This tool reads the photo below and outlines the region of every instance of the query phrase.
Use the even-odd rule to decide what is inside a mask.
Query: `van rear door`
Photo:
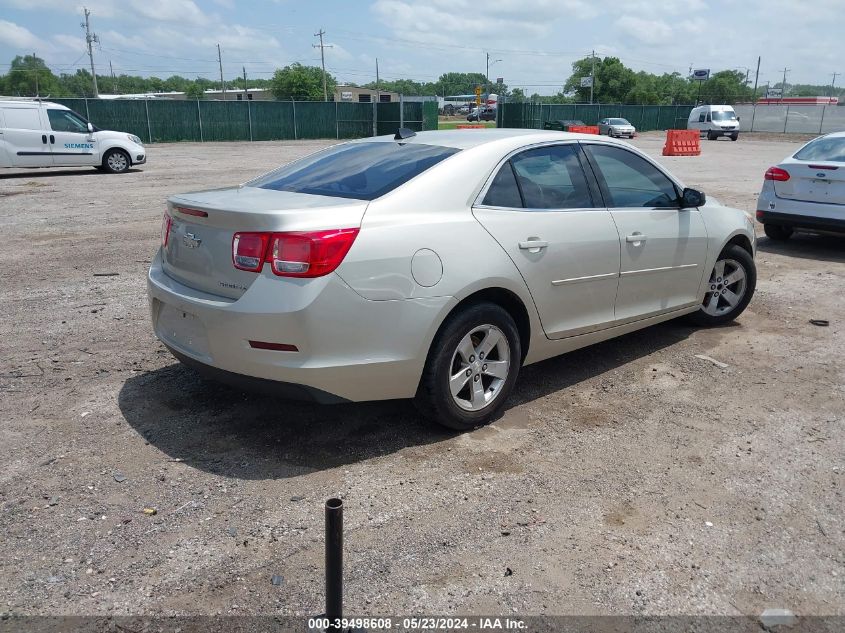
[[[2,106],[6,126],[3,135],[5,139],[6,150],[14,167],[48,167],[53,165],[49,137],[50,133],[42,119],[40,109],[27,102],[21,102],[20,104],[14,103]]]

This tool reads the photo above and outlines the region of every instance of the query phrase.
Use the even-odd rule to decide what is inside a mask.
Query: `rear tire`
[[[792,227],[772,224],[764,224],[764,231],[767,237],[776,241],[786,241],[793,233]]]
[[[434,422],[451,429],[465,431],[491,422],[505,405],[517,378],[522,359],[521,341],[513,318],[499,305],[483,301],[448,317],[432,343],[414,402],[419,411]]]
[[[118,149],[111,149],[104,155],[102,166],[107,172],[116,174],[126,172],[131,166],[131,158],[125,151]]]
[[[696,325],[709,327],[722,325],[735,319],[745,310],[753,295],[756,285],[756,266],[753,258],[743,247],[730,243],[723,250],[718,257],[708,283],[708,288],[699,310],[688,317]]]

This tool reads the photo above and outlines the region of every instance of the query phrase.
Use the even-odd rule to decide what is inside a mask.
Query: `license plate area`
[[[156,326],[156,333],[161,340],[170,346],[195,357],[209,358],[208,340],[205,326],[197,316],[191,313],[166,304],[162,303],[159,310]]]

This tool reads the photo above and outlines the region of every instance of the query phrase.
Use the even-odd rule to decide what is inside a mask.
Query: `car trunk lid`
[[[233,299],[239,298],[255,280],[258,273],[235,269],[232,257],[232,242],[235,232],[273,232],[316,231],[360,227],[368,201],[263,189],[249,186],[198,192],[171,197],[168,201],[168,213],[172,219],[166,245],[163,249],[163,270],[167,275],[185,285],[201,291]]]
[[[776,195],[780,198],[784,198],[798,201],[845,205],[845,163],[837,162],[796,162],[783,163],[779,167],[788,172],[791,177],[787,180],[776,180],[774,183]]]

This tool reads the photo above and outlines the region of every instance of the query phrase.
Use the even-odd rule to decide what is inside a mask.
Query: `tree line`
[[[584,103],[590,100],[590,87],[581,87],[582,78],[590,76],[595,65],[592,99],[595,103],[613,103],[655,105],[692,104],[697,102],[724,103],[748,102],[754,98],[753,87],[745,74],[736,70],[723,70],[713,73],[707,81],[699,82],[678,73],[653,74],[628,68],[616,57],[586,57],[573,62],[569,77],[554,95],[528,94],[523,88],[488,82],[483,73],[446,72],[433,82],[418,82],[409,78],[367,83],[362,87],[418,96],[444,96],[472,94],[478,85],[485,92],[495,92],[510,102]],[[93,83],[91,73],[79,68],[73,73],[54,74],[43,60],[34,55],[16,56],[5,75],[0,75],[0,94],[10,96],[73,97],[93,97]],[[121,74],[114,76],[97,74],[97,83],[101,94],[139,94],[155,92],[184,92],[189,99],[204,99],[208,89],[219,90],[221,82],[202,77],[192,79],[176,75],[164,79]],[[272,78],[248,79],[247,87],[269,89],[277,99],[320,100],[324,98],[322,68],[294,63],[274,71]],[[787,85],[784,93],[791,96],[844,95],[845,89],[818,85]],[[227,91],[245,90],[244,78],[239,76],[226,81]],[[326,74],[326,90],[331,101],[338,81],[330,72]],[[757,89],[757,98],[765,95],[765,85]],[[773,88],[784,88],[779,83]]]

